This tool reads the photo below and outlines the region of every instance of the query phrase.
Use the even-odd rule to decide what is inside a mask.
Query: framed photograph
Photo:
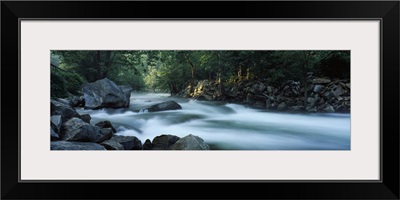
[[[399,199],[399,1],[358,1],[354,2],[332,1],[277,2],[271,1],[243,2],[140,2],[132,1],[110,2],[103,1],[83,2],[22,2],[2,1],[2,62],[3,118],[1,139],[1,199],[27,199],[138,198],[190,198],[341,199]],[[139,191],[150,187],[157,191],[151,194],[130,192],[132,187]],[[9,74],[18,74],[18,89],[10,87],[14,81]],[[9,124],[18,117],[18,129]],[[179,188],[175,193],[169,190],[167,186]],[[261,192],[259,186],[267,188]]]

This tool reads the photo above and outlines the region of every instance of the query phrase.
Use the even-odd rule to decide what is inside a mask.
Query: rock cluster
[[[199,81],[193,93],[190,95],[187,89],[180,93],[181,96],[190,96],[199,100],[220,100],[237,103],[240,103],[270,110],[285,111],[329,112],[350,112],[350,80],[333,80],[326,78],[316,78],[309,76],[306,87],[299,81],[287,81],[278,87],[266,84],[266,81],[256,80],[243,80],[223,89],[224,95],[222,95],[220,85],[212,81],[205,80]],[[305,96],[305,90],[307,91]]]
[[[53,100],[50,103],[51,108],[50,129],[51,150],[209,150],[209,147],[202,138],[190,134],[182,138],[172,135],[161,135],[154,138],[152,142],[148,139],[146,140],[144,144],[135,136],[124,136],[116,134],[119,129],[115,129],[110,121],[102,121],[95,124],[94,125],[90,123],[91,119],[90,115],[86,114],[80,115],[75,110],[68,101],[64,102]],[[175,102],[171,101],[160,103],[146,108],[152,112],[167,110],[181,109],[181,106]]]

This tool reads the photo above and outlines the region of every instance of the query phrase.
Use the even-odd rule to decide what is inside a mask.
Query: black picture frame
[[[207,1],[202,2],[130,1],[89,1],[85,2],[75,1],[68,2],[62,1],[1,1],[1,66],[2,112],[1,135],[1,199],[166,199],[189,199],[200,198],[249,199],[253,198],[270,199],[399,199],[399,38],[399,1],[292,1],[256,1],[252,2],[228,1],[213,2]],[[234,181],[196,181],[174,182],[169,181],[127,182],[108,182],[98,183],[94,182],[76,181],[52,183],[28,182],[19,182],[18,171],[19,150],[18,133],[20,129],[20,79],[16,78],[19,73],[19,22],[21,18],[28,19],[159,19],[165,18],[172,19],[313,19],[335,19],[339,20],[358,19],[381,19],[381,60],[381,168],[382,180],[377,182],[360,181],[354,182],[339,181],[335,182],[301,181],[297,182],[277,181],[270,182]],[[18,129],[11,125],[17,121],[18,116]],[[145,193],[146,189],[155,192]]]

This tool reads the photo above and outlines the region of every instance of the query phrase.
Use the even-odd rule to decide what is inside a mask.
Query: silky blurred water
[[[93,124],[103,120],[109,120],[118,130],[117,135],[130,135],[135,136],[143,142],[147,139],[151,140],[155,137],[162,134],[173,134],[181,137],[191,134],[199,136],[213,149],[230,150],[350,150],[350,114],[301,114],[269,112],[265,110],[250,108],[242,105],[220,102],[199,101],[187,99],[169,97],[169,94],[138,94],[132,93],[130,107],[125,109],[76,110],[81,114],[87,113],[91,115]],[[144,107],[168,100],[174,100],[182,106],[182,110],[167,111],[148,113],[137,112]]]

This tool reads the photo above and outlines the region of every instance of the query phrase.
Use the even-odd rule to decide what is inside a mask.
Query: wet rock
[[[68,141],[92,142],[99,143],[112,137],[112,132],[111,134],[107,131],[102,131],[99,127],[91,125],[78,118],[72,118],[63,124],[61,134],[62,132],[62,139]]]
[[[146,108],[140,110],[146,111],[144,110],[147,110],[149,112],[156,112],[170,110],[178,110],[183,108],[176,102],[171,100],[169,101],[168,101],[156,104]]]
[[[100,144],[106,148],[108,150],[124,150],[124,146],[116,141],[114,140],[106,140],[101,143]]]
[[[150,140],[148,138],[143,145],[143,150],[152,150],[152,144]]]
[[[91,119],[91,116],[88,114],[83,114],[81,115],[80,116],[80,117],[84,122],[89,123],[90,123]]]
[[[51,104],[50,102],[51,108],[51,116],[56,115],[61,115],[61,122],[63,123],[74,117],[79,118],[80,116],[71,106],[64,104],[54,100],[51,100]]]
[[[162,135],[154,138],[152,142],[152,149],[155,150],[167,150],[180,139],[178,136],[172,135]]]
[[[51,127],[50,129],[50,133],[51,141],[58,140],[60,139],[58,134],[55,132],[54,131]]]
[[[175,144],[170,147],[170,150],[210,150],[210,147],[205,143],[203,139],[197,136],[191,134],[189,135],[184,137],[178,140]]]
[[[114,135],[111,139],[123,145],[125,150],[141,150],[143,148],[140,140],[134,136],[124,136]]]
[[[115,128],[113,126],[110,121],[102,121],[97,123],[94,125],[100,128],[111,128],[112,132],[115,133],[117,132]]]
[[[51,127],[52,127],[54,132],[59,133],[60,133],[61,128],[62,124],[61,115],[54,115],[50,117]]]
[[[83,96],[75,96],[71,97],[68,103],[71,107],[84,107],[85,105],[85,100]]]

